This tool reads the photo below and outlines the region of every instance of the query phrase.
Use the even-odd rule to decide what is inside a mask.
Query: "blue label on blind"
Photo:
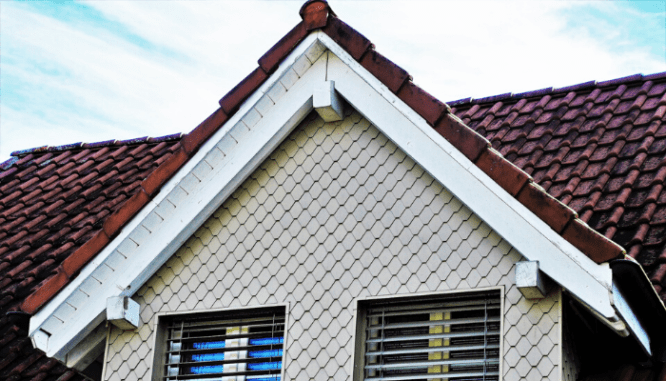
[[[205,366],[191,367],[190,369],[190,373],[197,374],[223,373],[224,371],[224,366],[222,365],[217,365],[213,366]]]
[[[199,374],[224,373],[224,365],[212,365],[210,366],[199,366],[190,368],[190,373]],[[247,364],[249,370],[253,371],[268,370],[277,370],[281,369],[282,362],[268,362],[266,363],[251,363]],[[252,378],[253,381],[266,379],[267,381],[276,380],[276,377],[269,377],[267,378]],[[277,379],[279,380],[279,376]]]
[[[269,338],[264,338],[250,339],[249,341],[251,346],[252,345],[266,345],[283,344],[284,338],[280,337],[273,337]]]
[[[225,341],[216,341],[214,342],[194,342],[193,344],[193,348],[196,349],[215,349],[224,348],[225,346]]]
[[[222,353],[210,353],[208,354],[198,354],[192,355],[192,361],[202,362],[203,361],[219,361],[224,360],[226,354]]]
[[[281,377],[276,375],[277,376],[271,377],[250,377],[246,378],[249,380],[256,381],[280,381]]]
[[[219,353],[196,354],[192,355],[192,361],[200,362],[207,361],[221,361],[225,359],[225,352]],[[259,358],[280,357],[284,354],[282,349],[277,350],[270,350],[252,351],[248,351],[248,357],[253,358]]]
[[[283,344],[285,338],[272,337],[274,338],[265,338],[249,339],[249,345],[268,345]],[[214,349],[225,348],[225,341],[212,341],[210,342],[195,342],[192,344],[194,349]]]
[[[282,362],[280,361],[281,362],[277,362],[255,363],[248,363],[247,366],[249,370],[274,370],[281,369]]]
[[[275,350],[270,350],[250,351],[248,352],[248,356],[252,358],[259,358],[276,357],[280,357],[284,354],[282,349],[277,349]]]

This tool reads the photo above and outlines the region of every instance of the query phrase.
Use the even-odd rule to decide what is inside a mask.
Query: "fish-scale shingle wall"
[[[307,118],[194,235],[133,297],[141,304],[141,325],[136,332],[122,332],[112,327],[107,345],[105,381],[147,379],[150,373],[156,314],[174,311],[202,311],[219,308],[289,303],[285,368],[287,378],[300,381],[349,380],[350,363],[354,348],[354,299],[382,295],[410,295],[414,293],[504,286],[503,367],[506,380],[560,379],[561,304],[559,290],[540,302],[525,300],[514,285],[514,264],[522,257],[466,207],[359,114],[353,113],[342,122],[326,124],[314,114]]]

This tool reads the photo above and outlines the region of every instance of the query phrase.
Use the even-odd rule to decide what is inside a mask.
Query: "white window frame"
[[[286,356],[288,345],[288,329],[290,325],[290,307],[289,303],[280,303],[276,304],[252,306],[233,306],[226,308],[222,308],[188,311],[166,312],[157,313],[154,317],[154,329],[152,353],[149,362],[152,365],[149,371],[147,379],[153,381],[162,381],[163,377],[162,371],[164,366],[167,330],[166,329],[166,321],[176,318],[206,314],[242,314],[243,311],[259,311],[266,309],[284,308],[285,318],[285,326],[283,346],[282,365],[280,373],[280,380],[284,381],[286,374]]]
[[[354,315],[352,322],[354,329],[352,335],[353,351],[350,363],[351,368],[348,373],[352,377],[350,381],[364,381],[364,363],[365,353],[364,346],[361,340],[364,340],[365,332],[365,310],[367,305],[374,303],[380,303],[393,300],[402,300],[407,301],[411,298],[417,297],[417,298],[437,300],[452,295],[463,293],[478,293],[498,291],[500,300],[500,315],[501,313],[499,332],[499,381],[503,380],[504,369],[503,359],[505,355],[503,339],[504,339],[505,286],[494,286],[472,289],[450,290],[429,292],[367,297],[356,298],[353,303]]]

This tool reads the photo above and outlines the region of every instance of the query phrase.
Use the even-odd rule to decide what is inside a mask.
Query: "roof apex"
[[[328,4],[326,0],[309,0],[304,3],[299,12],[299,14],[303,20],[308,31],[325,27],[327,23],[329,13],[334,16],[336,16]]]

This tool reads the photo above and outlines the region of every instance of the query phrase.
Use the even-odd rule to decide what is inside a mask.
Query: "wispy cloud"
[[[2,94],[0,101],[0,161],[14,150],[38,146],[188,132],[217,107],[217,100],[255,67],[258,58],[299,21],[300,2],[286,1],[250,2],[98,1],[81,3],[2,3],[0,15],[0,75]],[[471,96],[480,97],[510,91],[519,92],[551,86],[562,86],[594,79],[608,79],[641,72],[648,73],[666,70],[664,14],[660,7],[645,9],[621,2],[592,2],[434,1],[330,2],[338,15],[373,41],[377,49],[408,70],[423,87],[444,101]]]

